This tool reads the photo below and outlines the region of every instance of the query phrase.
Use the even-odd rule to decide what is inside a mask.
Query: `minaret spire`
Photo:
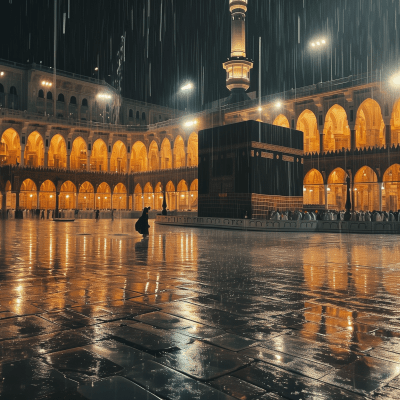
[[[245,22],[248,0],[229,0],[229,5],[231,16],[231,55],[227,62],[223,63],[223,67],[226,71],[226,83],[227,87],[232,93],[229,102],[235,102],[245,100],[249,98],[245,92],[250,86],[250,71],[254,64],[246,58],[246,39]]]

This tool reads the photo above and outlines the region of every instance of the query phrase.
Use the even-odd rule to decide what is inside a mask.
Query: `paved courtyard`
[[[224,230],[192,229],[152,225],[149,239],[143,240],[134,230],[134,221],[83,220],[70,223],[30,220],[0,221],[0,399],[105,399],[128,400],[177,399],[245,400],[290,399],[400,399],[400,245],[398,236],[240,232]]]

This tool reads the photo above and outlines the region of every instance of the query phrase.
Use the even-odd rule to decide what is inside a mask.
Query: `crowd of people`
[[[400,221],[400,210],[394,212],[392,211],[386,212],[388,211],[350,211],[347,215],[345,211],[328,210],[322,211],[289,211],[281,212],[278,210],[270,212],[269,220],[319,220],[362,221],[370,222],[381,221],[386,221],[391,222]]]

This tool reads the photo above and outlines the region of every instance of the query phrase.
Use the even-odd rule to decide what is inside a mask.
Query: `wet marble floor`
[[[400,399],[400,241],[398,236],[244,232],[157,226],[151,220],[150,238],[142,239],[134,230],[134,221],[77,221],[72,223],[26,220],[0,221],[0,399],[92,399],[96,400],[151,399],[251,400],[308,399]]]

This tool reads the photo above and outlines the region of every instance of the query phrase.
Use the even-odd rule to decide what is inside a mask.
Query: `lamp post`
[[[180,88],[181,92],[186,93],[187,103],[187,107],[186,109],[187,113],[189,112],[188,108],[188,104],[189,94],[192,90],[194,87],[194,85],[190,82],[189,82]]]
[[[104,107],[107,102],[107,100],[111,100],[112,98],[112,96],[110,94],[106,93],[99,93],[97,96],[97,98],[98,102],[103,106],[102,111],[103,123],[108,122],[106,121],[105,120],[105,107]]]
[[[44,80],[41,83],[42,87],[44,87],[44,100],[45,116],[47,113],[47,93],[46,88],[48,88],[52,87],[52,83],[48,81]]]
[[[319,63],[320,67],[321,81],[319,82],[322,82],[322,67],[321,54],[323,50],[327,48],[327,41],[325,38],[321,38],[310,42],[310,47],[313,53],[318,52]],[[314,83],[314,62],[313,64],[313,85]]]

